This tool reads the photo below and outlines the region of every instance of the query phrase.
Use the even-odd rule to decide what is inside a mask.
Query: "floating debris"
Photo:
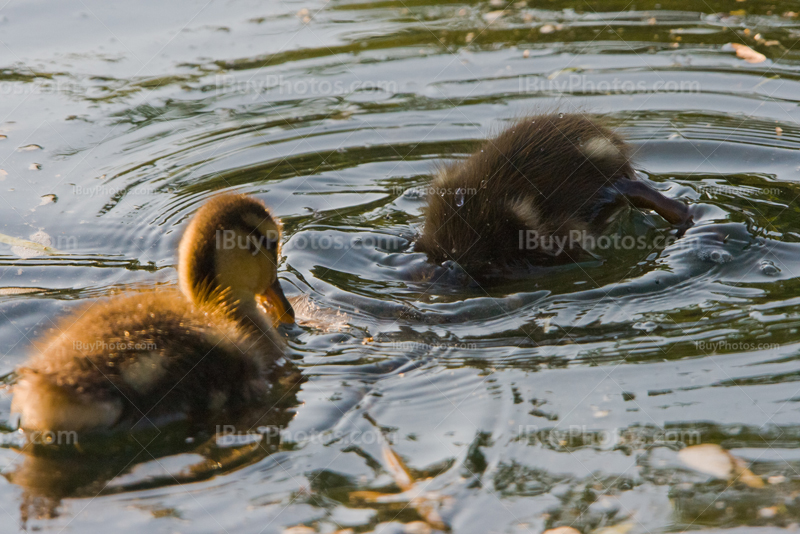
[[[27,258],[40,256],[45,254],[54,255],[61,254],[61,252],[50,246],[52,240],[48,234],[41,230],[29,236],[31,241],[6,235],[0,233],[0,242],[11,245],[12,252],[21,258]]]
[[[783,132],[783,129],[780,127],[776,127],[775,129],[776,135],[781,136]]]
[[[738,43],[730,43],[730,45],[736,52],[737,57],[743,59],[749,63],[760,63],[766,60],[766,56],[745,45]]]
[[[484,15],[484,19],[491,24],[504,15],[504,11],[498,10],[499,11],[495,11],[489,12]]]
[[[726,250],[718,249],[704,249],[696,250],[696,254],[699,259],[705,261],[710,261],[719,264],[723,264],[731,262],[733,258],[732,254]]]
[[[760,271],[764,274],[768,276],[774,276],[780,274],[781,270],[776,266],[774,264],[771,260],[762,260],[759,267]]]
[[[424,520],[416,522],[409,523],[404,531],[410,534],[429,532],[434,529],[438,530],[449,531],[449,527],[440,514],[440,510],[452,507],[452,498],[434,491],[426,491],[426,484],[433,479],[418,480],[413,476],[403,460],[391,447],[382,431],[378,434],[382,452],[383,468],[393,477],[395,483],[403,492],[399,494],[388,494],[372,491],[356,491],[350,493],[350,502],[383,504],[405,502],[415,509]],[[375,421],[367,417],[372,424],[380,430]],[[413,525],[409,530],[408,525]]]
[[[633,527],[635,525],[631,522],[620,523],[620,524],[602,528],[594,532],[594,534],[627,534]]]
[[[543,534],[581,534],[581,532],[576,529],[572,527],[566,526],[562,526],[551,529],[546,530]]]
[[[434,531],[431,526],[427,523],[423,521],[414,521],[404,525],[403,534],[429,534]]]
[[[707,474],[719,479],[735,482],[741,482],[753,488],[764,488],[764,481],[749,469],[744,461],[734,456],[717,444],[701,444],[687,447],[678,452],[678,458],[689,467],[699,472]]]
[[[759,516],[763,518],[771,518],[775,517],[778,513],[778,506],[770,506],[772,507],[767,507],[759,509]]]
[[[31,163],[28,168],[28,170],[36,171],[41,170],[41,164],[37,163]]]
[[[48,194],[40,197],[40,202],[39,206],[40,206],[52,203],[57,203],[58,199],[57,195],[53,194]]]
[[[47,288],[33,287],[0,287],[0,296],[17,295],[33,293],[47,291]]]
[[[42,146],[34,144],[30,144],[18,148],[17,150],[22,152],[25,151],[29,151],[42,150],[43,148]]]
[[[301,19],[301,20],[304,24],[308,24],[309,23],[311,19],[311,14],[308,8],[302,8],[296,13],[297,17]]]

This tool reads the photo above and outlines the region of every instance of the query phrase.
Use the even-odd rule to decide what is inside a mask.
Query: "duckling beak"
[[[280,323],[289,324],[293,324],[295,321],[295,313],[291,305],[284,294],[281,285],[277,279],[267,290],[264,296],[271,306],[274,308],[275,316]]]

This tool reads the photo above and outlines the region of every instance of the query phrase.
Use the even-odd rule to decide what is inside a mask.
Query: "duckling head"
[[[272,216],[264,204],[255,198],[245,195],[224,194],[211,199],[199,209],[183,235],[179,249],[179,277],[181,292],[196,305],[214,305],[222,303],[236,315],[255,317],[258,300],[265,300],[276,322],[294,323],[294,311],[284,294],[277,278],[277,272],[282,227],[280,221]]]

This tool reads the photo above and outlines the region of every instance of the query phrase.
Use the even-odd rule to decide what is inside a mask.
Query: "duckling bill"
[[[294,379],[283,353],[284,344],[274,328],[274,322],[294,322],[294,313],[277,279],[281,224],[260,201],[248,196],[225,194],[212,199],[199,210],[184,233],[179,250],[179,289],[133,292],[90,304],[57,322],[51,333],[35,344],[32,357],[18,372],[18,381],[14,387],[12,411],[20,414],[20,426],[27,430],[52,431],[56,430],[89,431],[123,428],[177,418],[200,420],[214,414],[237,412],[278,392]],[[263,297],[272,312],[271,318],[257,300]]]
[[[478,151],[466,160],[442,169],[431,187],[423,230],[416,244],[416,250],[426,253],[432,262],[454,261],[474,276],[491,271],[523,266],[556,264],[578,260],[584,251],[582,244],[575,236],[595,236],[602,233],[616,211],[627,205],[646,210],[652,210],[683,231],[693,223],[688,205],[667,197],[636,179],[630,160],[631,149],[622,138],[604,126],[582,115],[552,114],[532,116],[518,121],[495,138],[484,143]]]

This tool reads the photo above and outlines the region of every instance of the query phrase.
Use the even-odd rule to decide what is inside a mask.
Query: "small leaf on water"
[[[503,16],[504,12],[505,11],[499,10],[498,11],[494,11],[486,13],[484,17],[487,22],[491,23]]]
[[[39,145],[34,144],[30,144],[18,148],[18,151],[30,151],[39,150],[43,149],[43,147]]]
[[[582,534],[578,530],[572,527],[564,526],[560,526],[562,527],[558,527],[544,531],[544,534]]]
[[[686,447],[678,452],[678,458],[689,467],[699,472],[713,476],[720,479],[727,479],[732,475],[734,467],[734,462],[732,456],[718,445],[714,444],[705,444]]]
[[[764,481],[749,469],[744,461],[734,456],[716,444],[704,444],[683,448],[678,454],[679,459],[692,469],[721,479],[733,482],[741,482],[752,488],[764,488]]]
[[[17,255],[23,258],[39,256],[43,254],[57,255],[62,253],[60,251],[49,246],[51,242],[50,236],[42,231],[40,231],[30,236],[32,240],[25,240],[10,236],[0,233],[0,242],[12,245],[11,250]]]
[[[766,60],[766,56],[745,45],[738,43],[731,43],[730,45],[736,52],[737,57],[743,59],[749,63],[758,63],[762,62]]]
[[[620,524],[602,528],[594,532],[593,534],[626,534],[633,528],[634,524],[630,522]]]
[[[0,296],[14,295],[18,295],[37,292],[46,290],[44,288],[32,287],[0,287]]]

